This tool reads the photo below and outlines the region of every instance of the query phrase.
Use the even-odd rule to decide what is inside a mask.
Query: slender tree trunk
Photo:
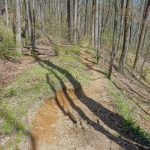
[[[142,25],[139,37],[138,42],[138,44],[136,52],[136,56],[134,62],[133,68],[135,69],[137,65],[137,63],[139,59],[139,55],[142,49],[142,46],[141,48],[143,41],[144,43],[144,32],[146,27],[148,15],[150,7],[150,0],[146,1],[145,2],[145,8],[143,14]]]
[[[67,18],[68,32],[68,40],[71,41],[71,21],[70,18],[71,20],[70,14],[71,16],[70,11],[70,0],[67,0]]]
[[[35,0],[33,0],[32,3],[33,16],[33,33],[35,37],[35,25],[36,21],[35,14]]]
[[[119,33],[119,37],[118,40],[116,53],[117,53],[119,48],[120,48],[120,44],[122,41],[123,32],[122,31],[124,30],[122,30],[124,26],[123,13],[124,15],[123,11],[124,13],[123,7],[124,9],[124,0],[121,0],[121,8],[120,21]]]
[[[81,35],[81,31],[82,33],[81,28],[81,10],[82,0],[78,0],[78,4],[77,15],[77,42],[79,42]]]
[[[78,13],[78,0],[75,0],[75,7],[74,20],[74,43],[76,44],[78,42],[77,40],[78,32],[77,25],[77,21],[78,17],[77,19],[78,15],[77,17]]]
[[[16,4],[15,2],[16,8],[16,38],[17,50],[20,54],[21,52],[21,20],[20,7],[20,0],[15,0]]]
[[[100,22],[99,18],[100,20],[100,0],[96,0],[96,12],[95,27],[95,45],[96,51],[97,63],[98,65],[99,59],[99,50],[100,46],[99,48],[100,42],[100,37],[99,39],[100,35],[100,31],[99,33],[100,29],[99,22],[100,24],[99,20]]]
[[[88,7],[87,9],[88,5],[88,1],[90,0],[86,0],[85,10],[85,14],[84,27],[84,36],[86,36],[87,32],[86,34],[87,30],[87,21],[88,11]]]
[[[31,11],[31,4],[29,0],[28,2],[29,12],[29,16],[31,28],[31,33],[30,37],[31,41],[32,51],[35,51],[35,43],[34,30],[34,26],[33,19]]]
[[[115,43],[116,34],[117,24],[117,0],[115,0],[114,5],[115,9],[114,18],[114,22],[113,33],[112,48],[110,61],[108,75],[109,80],[111,77],[113,66],[115,56],[116,52]]]
[[[40,0],[39,4],[40,2],[39,6],[40,4],[39,8],[40,6],[40,21],[42,33],[44,33],[44,9],[43,2],[44,1]]]
[[[124,69],[127,56],[127,54],[129,46],[130,29],[129,21],[130,15],[130,4],[131,0],[127,0],[126,5],[125,15],[124,20],[124,33],[123,46],[121,55],[118,68],[119,72],[124,73]]]
[[[95,20],[96,6],[96,2],[97,1],[93,0],[92,5],[92,46],[95,47]]]
[[[6,22],[7,28],[9,26],[9,22],[8,9],[8,2],[9,1],[5,0],[5,8],[6,18]]]
[[[70,0],[70,36],[71,42],[73,42],[74,36],[74,0]]]
[[[29,11],[29,0],[26,0],[26,25],[27,31],[26,29],[28,37],[28,39],[31,35],[31,25]]]

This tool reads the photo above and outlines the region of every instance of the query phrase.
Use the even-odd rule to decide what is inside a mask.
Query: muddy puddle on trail
[[[40,150],[45,148],[40,148],[43,144],[49,145],[53,144],[57,142],[57,137],[60,131],[58,130],[60,125],[58,125],[59,123],[60,117],[61,119],[66,116],[68,116],[67,115],[69,111],[69,104],[66,98],[65,94],[68,94],[71,98],[72,100],[76,100],[76,97],[73,90],[71,89],[67,89],[69,90],[65,90],[65,93],[63,90],[57,92],[55,97],[50,98],[46,100],[45,100],[44,104],[40,107],[32,123],[33,128],[32,129],[32,134],[34,143],[31,144],[35,146],[31,148],[35,150]]]

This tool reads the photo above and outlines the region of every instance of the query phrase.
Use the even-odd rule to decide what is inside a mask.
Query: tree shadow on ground
[[[34,57],[42,67],[54,73],[55,76],[61,84],[64,94],[70,105],[79,115],[84,120],[86,120],[87,124],[91,126],[96,130],[107,136],[108,138],[116,143],[122,147],[126,149],[134,150],[135,149],[148,149],[150,145],[150,141],[145,140],[132,132],[131,127],[130,130],[124,130],[124,123],[129,121],[126,120],[121,116],[109,110],[102,105],[91,98],[85,95],[85,94],[79,81],[78,81],[66,70],[62,68],[61,68],[50,61],[48,60],[43,60],[38,57],[35,54]],[[122,137],[117,137],[113,135],[101,125],[91,120],[73,101],[66,91],[67,87],[65,85],[64,81],[59,77],[55,71],[59,72],[60,73],[66,77],[72,85],[74,89],[74,92],[78,99],[94,114],[106,125],[110,128],[118,132],[121,136]],[[54,89],[52,84],[50,83],[48,75],[45,77],[47,78],[47,82],[53,90],[54,91],[56,92],[56,89]],[[99,113],[96,112],[100,109]]]
[[[150,91],[150,86],[147,84],[146,84],[135,75],[131,70],[132,69],[128,67],[130,66],[126,67],[125,66],[126,71],[139,83],[139,85],[143,86],[145,89]],[[146,82],[146,81],[145,80],[145,82]]]
[[[149,116],[150,115],[149,112],[148,113],[145,109],[144,110],[138,102],[135,102],[137,101],[132,98],[133,97],[128,96],[133,103],[139,108],[141,108],[139,109],[145,113],[145,114]],[[123,91],[123,87],[122,89],[118,84],[113,81],[114,82],[112,82],[117,89],[121,91]],[[137,98],[136,97],[136,99],[137,99]]]
[[[144,96],[137,91],[136,90],[135,88],[134,88],[129,84],[124,81],[121,80],[117,77],[119,76],[113,75],[116,77],[117,81],[112,81],[112,82],[117,89],[121,91],[124,91],[129,94],[127,95],[134,104],[139,108],[141,108],[139,109],[145,113],[145,114],[149,116],[150,114],[150,113],[145,110],[140,104],[139,102],[140,102],[147,105],[148,103],[149,105],[149,100],[150,100],[147,95],[147,98],[146,95]]]
[[[130,67],[125,67],[125,69],[128,73],[128,74],[122,76],[122,75],[115,72],[113,74],[115,77],[117,79],[112,81],[112,82],[115,86],[115,87],[121,91],[125,91],[126,92],[128,97],[137,107],[147,115],[149,116],[150,114],[146,109],[145,110],[141,104],[145,105],[149,105],[150,103],[149,95],[144,93],[150,93],[150,87],[140,80],[137,77],[129,68]],[[100,71],[96,70],[93,69],[92,67],[88,66],[90,68],[94,70],[107,76],[108,75]],[[109,62],[103,57],[102,58],[109,66]],[[114,65],[113,68],[117,71],[118,69],[116,65]],[[134,88],[130,85],[134,84],[135,86]],[[143,92],[143,88],[144,90],[146,92]],[[118,62],[117,60],[116,58],[116,62]],[[125,79],[126,79],[127,80],[123,80]],[[138,91],[136,90],[139,89]]]

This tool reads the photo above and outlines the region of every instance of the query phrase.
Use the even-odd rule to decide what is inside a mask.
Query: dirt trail
[[[58,109],[54,99],[48,99],[40,109],[37,114],[34,121],[33,122],[34,125],[32,133],[35,142],[34,145],[36,145],[37,148],[40,148],[41,143],[43,141],[49,144],[50,144],[55,141],[55,136],[56,132],[55,127],[56,122],[58,119]],[[41,140],[42,138],[42,141]]]
[[[137,141],[131,141],[131,139],[122,134],[121,129],[122,131],[121,125],[123,118],[115,113],[115,109],[110,97],[106,90],[108,85],[106,77],[102,74],[98,73],[96,65],[93,62],[87,61],[91,59],[83,52],[81,55],[83,61],[87,66],[87,72],[92,74],[91,81],[92,81],[88,87],[81,87],[80,85],[78,89],[70,89],[67,84],[63,87],[61,91],[56,92],[56,96],[52,98],[47,100],[37,113],[35,119],[32,123],[34,127],[32,131],[34,142],[35,147],[31,147],[35,150],[111,150],[131,149],[130,150],[144,149],[140,144],[134,143]]]

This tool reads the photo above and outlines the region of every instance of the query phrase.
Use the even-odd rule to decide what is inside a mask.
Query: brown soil
[[[82,87],[79,82],[75,80],[69,72],[65,71],[66,76],[74,88],[74,83],[77,83],[79,85],[77,89],[70,89],[67,85],[67,83],[63,83],[59,77],[58,78],[60,81],[62,86],[62,90],[55,93],[55,97],[49,99],[45,101],[44,105],[39,109],[32,124],[33,126],[32,133],[33,137],[32,144],[33,145],[32,149],[37,150],[111,150],[109,149],[116,150],[127,149],[131,150],[144,149],[149,149],[148,145],[137,138],[129,132],[125,132],[123,129],[124,118],[117,114],[113,103],[110,96],[107,91],[108,85],[108,81],[104,74],[97,72],[98,68],[93,62],[87,61],[91,58],[83,52],[81,55],[83,61],[87,66],[87,72],[92,74],[91,78],[91,82],[88,87]],[[59,71],[65,72],[60,67],[52,65]]]
[[[34,126],[32,131],[33,139],[34,137],[36,147],[40,147],[41,143],[40,144],[41,140],[41,139],[45,142],[49,144],[54,141],[54,137],[52,136],[55,136],[56,132],[54,127],[53,126],[56,122],[58,119],[58,111],[57,113],[58,108],[56,104],[54,99],[53,98],[48,100],[44,103],[44,104],[40,109],[37,114],[34,121],[33,122]]]

